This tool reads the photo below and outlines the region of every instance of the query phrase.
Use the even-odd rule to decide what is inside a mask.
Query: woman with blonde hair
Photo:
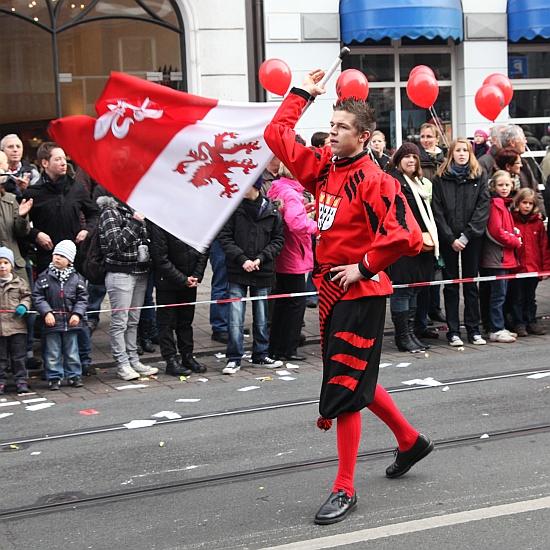
[[[438,132],[437,128],[434,124],[426,122],[420,126],[420,162],[424,177],[432,181],[436,173],[438,168],[445,159],[445,151],[440,148],[438,144],[439,143]]]
[[[458,138],[451,143],[446,159],[439,168],[433,182],[433,194],[432,205],[440,242],[440,252],[444,262],[443,275],[445,279],[476,277],[478,275],[481,249],[489,215],[489,194],[486,175],[476,159],[469,141],[465,138]],[[479,327],[480,319],[479,296],[477,283],[463,283],[464,321],[469,342],[476,345],[487,343],[481,336]],[[462,346],[463,342],[460,336],[459,301],[459,288],[458,283],[444,286],[444,296],[446,319],[448,327],[447,339],[451,346]],[[459,267],[460,263],[462,268],[460,274]]]
[[[372,159],[381,169],[385,171],[388,164],[391,158],[386,152],[386,142],[385,135],[379,130],[375,130],[372,134],[368,145],[370,153]]]

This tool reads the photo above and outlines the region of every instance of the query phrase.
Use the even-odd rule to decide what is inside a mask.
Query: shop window
[[[370,82],[394,82],[394,54],[360,54],[358,55],[351,55],[345,58],[343,64],[343,69],[354,68],[359,70],[365,74]]]
[[[389,150],[394,150],[396,146],[395,125],[394,117],[395,109],[394,88],[375,88],[370,90],[368,99],[369,103],[375,110],[376,128],[384,133],[386,140],[386,145]]]
[[[451,80],[451,55],[447,53],[413,53],[409,54],[401,54],[399,62],[400,70],[400,81],[407,81],[410,72],[412,68],[418,65],[427,65],[433,70],[435,75],[438,80]]]
[[[517,51],[511,50],[508,54],[508,70],[509,78],[514,79],[550,78],[550,51]]]

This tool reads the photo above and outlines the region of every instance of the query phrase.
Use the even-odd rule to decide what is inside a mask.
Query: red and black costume
[[[311,96],[305,90],[293,88],[284,100],[264,134],[268,146],[303,186],[315,196],[320,234],[316,249],[315,283],[319,291],[319,309],[323,359],[323,378],[320,400],[320,414],[326,419],[338,417],[339,472],[333,490],[345,490],[348,495],[354,495],[353,474],[361,430],[360,410],[367,406],[395,432],[401,452],[414,446],[419,434],[403,417],[388,394],[377,382],[384,324],[386,296],[392,294],[392,285],[384,270],[402,256],[418,254],[422,247],[421,231],[401,192],[399,183],[373,163],[366,150],[352,158],[334,159],[330,147],[311,149],[296,142],[294,127]],[[330,268],[357,263],[364,278],[345,290],[330,280]]]

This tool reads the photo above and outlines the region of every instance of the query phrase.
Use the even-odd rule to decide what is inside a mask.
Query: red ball
[[[292,74],[288,65],[282,60],[275,58],[264,60],[259,69],[259,80],[264,89],[272,93],[282,96],[286,93],[290,85],[292,77]]]
[[[367,78],[362,72],[356,69],[347,69],[342,72],[338,78],[336,84],[336,92],[339,99],[346,99],[352,97],[361,100],[366,100],[369,93],[369,86]]]
[[[477,92],[475,96],[475,104],[478,111],[481,115],[493,122],[494,122],[502,110],[505,106],[504,94],[498,86],[491,84],[485,84]]]
[[[500,88],[503,94],[504,98],[504,106],[508,106],[511,101],[513,96],[513,87],[508,77],[500,73],[493,73],[484,79],[483,85],[495,85]]]
[[[407,83],[407,95],[411,102],[419,107],[426,108],[431,108],[437,99],[439,91],[439,86],[437,80],[427,72],[418,71],[410,77]]]

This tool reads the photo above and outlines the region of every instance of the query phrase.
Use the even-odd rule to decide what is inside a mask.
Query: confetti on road
[[[178,419],[182,417],[178,413],[171,411],[162,411],[151,415],[155,418]]]
[[[42,398],[38,398],[26,399],[22,400],[23,403],[31,403],[44,402],[48,400],[47,398],[41,397]]]
[[[209,379],[201,377],[202,378],[197,378],[197,381],[203,383],[205,383],[209,381]]]
[[[88,409],[83,409],[79,411],[79,414],[86,416],[96,415],[100,412],[94,409],[90,408]]]
[[[145,388],[149,386],[146,384],[131,384],[129,385],[119,386],[115,386],[115,389],[118,390],[137,389]]]
[[[219,360],[222,359],[223,359],[227,356],[225,355],[227,354],[218,352],[218,353],[215,354],[214,357]]]
[[[165,442],[164,441],[160,441],[159,443],[159,447],[163,447],[165,446]]]
[[[284,370],[281,370],[275,371],[278,376],[285,376],[290,375],[290,372],[286,370],[282,369]]]
[[[409,362],[402,362],[395,365],[396,368],[405,368],[410,366],[412,364]]]
[[[245,392],[253,390],[260,389],[260,386],[248,386],[241,388],[236,391]]]
[[[258,377],[255,379],[262,382],[271,381],[274,379],[270,376],[264,376],[260,377]]]
[[[449,386],[444,386],[441,391],[445,392],[450,390]]]
[[[406,381],[401,382],[406,385],[418,385],[435,387],[438,386],[442,386],[443,384],[432,377],[428,377],[424,379],[414,379]]]
[[[183,375],[179,376],[180,383],[181,382],[185,382],[187,381],[187,377]]]
[[[486,433],[482,435],[481,434],[480,439],[484,439],[489,438],[489,435]]]
[[[297,365],[290,363],[286,363],[286,368],[289,369],[299,369],[299,365]]]
[[[35,452],[31,452],[30,455],[33,456],[37,456],[41,454],[41,451],[33,451]]]
[[[288,381],[296,380],[296,378],[291,376],[281,376],[279,379],[279,380]]]
[[[182,398],[175,400],[175,402],[184,403],[192,403],[199,402],[200,400],[200,398]]]
[[[2,419],[13,415],[15,413],[0,413],[0,419]]]
[[[545,372],[547,373],[538,373],[531,375],[527,376],[527,378],[532,379],[539,379],[550,376],[550,372]]]
[[[154,425],[158,421],[154,420],[133,420],[128,423],[122,424],[128,429],[133,429],[149,427]]]
[[[55,405],[56,404],[52,402],[48,402],[46,403],[40,403],[32,405],[29,405],[24,408],[29,411],[36,411],[48,408]]]

